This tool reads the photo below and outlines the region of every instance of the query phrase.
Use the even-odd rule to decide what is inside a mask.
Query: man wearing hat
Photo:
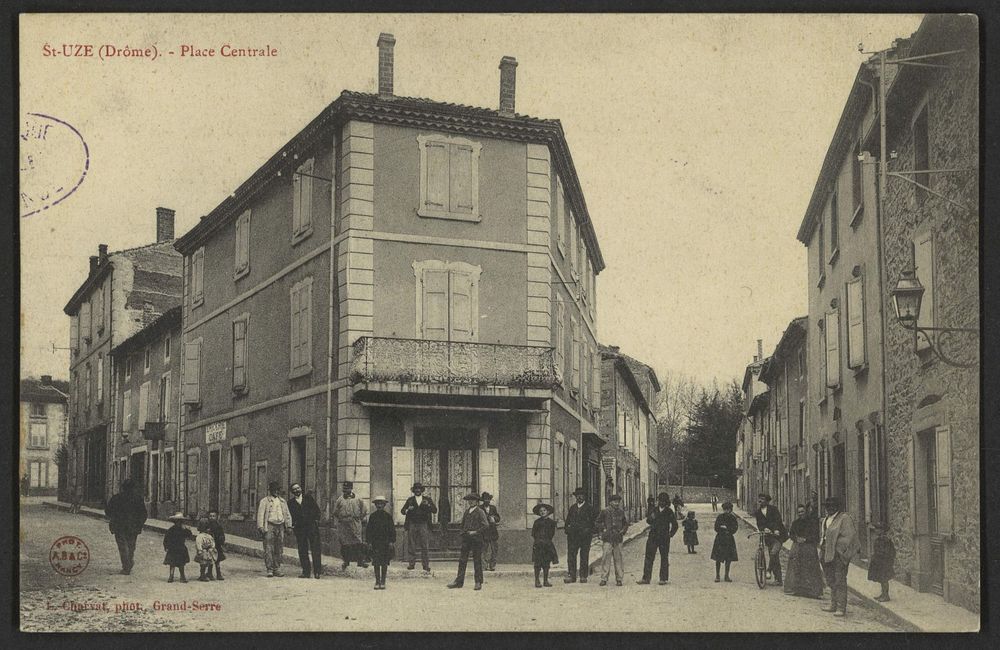
[[[609,506],[601,512],[596,521],[597,529],[600,535],[602,543],[602,567],[603,571],[600,586],[607,586],[613,559],[617,586],[622,586],[624,575],[622,548],[624,537],[628,527],[628,518],[622,507],[622,498],[620,494],[612,494],[609,498]]]
[[[568,575],[563,581],[570,584],[577,581],[577,561],[579,558],[579,579],[581,583],[587,583],[589,570],[589,553],[594,531],[595,520],[597,516],[596,510],[591,504],[587,503],[585,490],[579,486],[573,493],[576,501],[569,509],[565,522],[565,531],[567,538],[568,568]]]
[[[257,528],[263,539],[264,560],[267,573],[267,577],[279,577],[283,575],[280,570],[284,544],[285,531],[292,528],[292,519],[286,501],[278,494],[279,482],[273,481],[268,484],[268,494],[260,500],[257,512]]]
[[[490,504],[494,496],[485,491],[480,496],[480,502],[482,508],[486,514],[490,525],[484,536],[484,559],[486,571],[495,571],[497,553],[498,551],[498,524],[500,520],[500,516],[495,505]]]
[[[822,523],[822,536],[820,544],[820,554],[826,580],[831,589],[831,604],[822,611],[833,612],[835,616],[845,616],[847,601],[847,578],[848,568],[852,559],[860,550],[860,545],[855,524],[851,516],[841,510],[840,499],[830,496],[824,502],[826,516]]]
[[[312,495],[304,493],[301,486],[297,483],[293,483],[290,489],[292,497],[287,504],[291,515],[299,555],[301,571],[300,578],[314,577],[318,580],[322,574],[320,533],[319,526],[321,512],[319,507]],[[310,562],[310,551],[312,558]]]
[[[483,537],[489,527],[489,523],[486,513],[479,505],[480,497],[472,492],[464,497],[467,508],[463,515],[462,524],[462,543],[457,576],[454,582],[446,586],[450,588],[463,588],[469,554],[472,553],[474,564],[475,590],[481,590],[483,581],[483,570],[482,559]]]
[[[758,530],[765,533],[765,543],[768,547],[770,556],[769,569],[773,575],[775,585],[782,585],[782,573],[779,554],[783,544],[787,537],[787,532],[779,510],[771,504],[771,495],[761,492],[758,496],[758,508],[753,512]]]
[[[369,516],[366,528],[366,536],[371,549],[372,562],[376,579],[375,590],[382,590],[386,588],[387,567],[394,554],[394,544],[396,540],[396,532],[393,518],[385,509],[387,502],[385,496],[378,495],[373,500],[374,510]]]
[[[360,568],[367,568],[366,556],[362,534],[363,522],[367,519],[368,511],[364,502],[353,493],[353,481],[344,481],[342,485],[342,495],[336,500],[332,515],[336,523],[336,529],[341,551],[342,563],[342,569],[346,569],[351,561],[355,561]]]
[[[106,507],[106,515],[109,521],[109,530],[115,537],[120,556],[122,574],[129,575],[134,565],[134,555],[138,536],[147,518],[147,513],[143,498],[140,494],[135,483],[132,479],[127,479],[121,483],[121,489],[119,493],[111,497]]]
[[[414,570],[417,550],[421,552],[421,561],[424,572],[430,573],[428,549],[430,534],[430,526],[432,515],[439,511],[430,497],[423,495],[424,487],[420,482],[415,482],[411,488],[412,495],[405,502],[401,512],[405,517],[404,526],[407,536],[407,548],[408,570]]]
[[[646,521],[650,526],[646,543],[643,574],[637,584],[650,584],[653,565],[658,551],[660,555],[659,585],[666,585],[669,578],[669,553],[670,539],[678,530],[677,520],[673,511],[670,506],[670,498],[668,493],[664,492],[658,495],[658,505],[648,515]]]

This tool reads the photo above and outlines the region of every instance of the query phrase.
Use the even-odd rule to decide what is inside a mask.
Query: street
[[[879,632],[899,630],[851,596],[848,618],[842,620],[819,610],[827,602],[787,596],[774,586],[759,591],[752,574],[753,541],[746,538],[746,528],[737,536],[740,561],[732,566],[733,583],[714,583],[714,565],[709,558],[714,537],[710,507],[699,509],[701,527],[698,554],[688,555],[678,534],[672,543],[670,584],[658,587],[655,566],[652,585],[640,586],[644,536],[624,548],[626,574],[623,587],[598,587],[598,575],[587,584],[565,584],[557,577],[552,589],[535,589],[531,576],[487,576],[483,591],[473,592],[471,574],[462,590],[449,590],[444,587],[454,576],[454,564],[438,566],[431,577],[394,578],[391,567],[386,591],[374,591],[371,570],[356,571],[354,578],[326,576],[321,580],[296,579],[298,568],[285,566],[285,578],[263,578],[262,561],[232,553],[223,564],[225,582],[197,582],[197,564],[187,565],[188,584],[166,582],[161,536],[145,530],[139,537],[133,575],[121,575],[117,549],[106,522],[33,504],[21,509],[21,629],[25,631],[389,631],[700,631]],[[55,573],[47,558],[52,542],[64,535],[78,535],[92,552],[89,565],[81,575],[69,579]],[[460,615],[461,611],[478,612],[477,616]]]

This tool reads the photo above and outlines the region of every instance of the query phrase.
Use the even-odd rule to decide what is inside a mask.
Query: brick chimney
[[[393,79],[394,57],[394,49],[395,39],[393,35],[388,33],[380,33],[377,44],[379,50],[378,73],[378,93],[380,98],[388,98],[393,96]]]
[[[99,244],[98,248],[99,266],[105,264],[108,258],[108,244]]]
[[[517,61],[514,57],[504,56],[501,60],[499,67],[501,72],[500,81],[500,98],[499,111],[501,115],[509,116],[513,116],[515,111],[515,94]]]
[[[762,344],[762,339],[757,339],[757,354],[758,360],[762,360],[763,359]]]
[[[156,243],[171,242],[174,238],[174,228],[175,210],[162,207],[156,207]]]
[[[44,386],[51,386],[52,384],[52,376],[50,375],[41,375],[41,385]]]
[[[99,258],[96,256],[90,256],[89,261],[89,275],[93,275],[97,271]]]

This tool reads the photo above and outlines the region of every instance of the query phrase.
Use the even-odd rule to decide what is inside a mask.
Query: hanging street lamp
[[[896,285],[890,292],[897,319],[904,328],[913,331],[919,336],[923,336],[933,353],[943,362],[954,367],[971,368],[978,366],[978,359],[963,361],[948,355],[946,349],[953,337],[960,335],[970,336],[975,338],[979,337],[979,328],[936,327],[918,325],[924,288],[913,270],[903,270]]]

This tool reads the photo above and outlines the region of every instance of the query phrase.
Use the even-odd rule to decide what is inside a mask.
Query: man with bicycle
[[[764,541],[768,549],[770,558],[769,569],[774,577],[774,584],[779,586],[783,584],[779,554],[783,543],[787,538],[787,533],[780,513],[776,507],[770,505],[771,495],[761,492],[758,496],[758,508],[753,512],[758,530],[765,533]]]

